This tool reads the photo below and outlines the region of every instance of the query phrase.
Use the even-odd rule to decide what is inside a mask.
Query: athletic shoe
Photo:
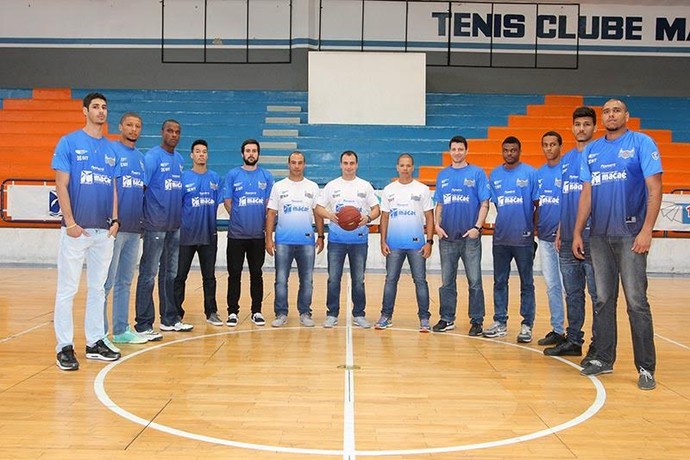
[[[483,336],[487,338],[491,338],[502,337],[507,335],[507,325],[496,321],[487,329],[483,330]]]
[[[265,324],[265,320],[261,312],[256,312],[251,315],[251,321],[257,326],[264,326]]]
[[[393,326],[392,319],[384,315],[381,315],[380,319],[375,323],[374,328],[380,330],[382,330]]]
[[[420,320],[420,324],[419,331],[421,333],[427,333],[431,332],[431,328],[430,323],[428,318],[425,318]]]
[[[162,335],[151,328],[141,332],[137,332],[137,334],[145,338],[149,341],[158,341],[162,340]]]
[[[57,353],[56,361],[56,365],[62,370],[69,371],[74,371],[79,369],[79,364],[74,353],[73,345],[68,345],[63,347],[61,351]]]
[[[219,318],[218,314],[214,312],[209,315],[206,320],[207,322],[208,323],[214,326],[221,326],[223,325],[223,321]]]
[[[641,367],[640,367],[639,371],[638,388],[642,390],[651,390],[656,388],[656,382],[654,378],[653,374]]]
[[[86,346],[86,359],[92,359],[106,361],[114,361],[118,360],[122,355],[118,352],[114,352],[105,344],[103,340],[99,340],[92,346]]]
[[[582,351],[581,346],[570,341],[566,341],[553,347],[545,348],[543,352],[545,356],[582,356]]]
[[[530,343],[532,340],[532,328],[527,325],[523,324],[522,323],[520,332],[517,336],[517,342],[520,343]]]
[[[327,316],[326,320],[324,321],[323,326],[325,328],[332,328],[338,324],[338,318],[334,316]]]
[[[592,360],[596,359],[596,350],[594,345],[590,343],[587,354],[583,359],[580,364],[583,368],[587,366]]]
[[[315,323],[312,318],[310,314],[306,313],[300,315],[300,322],[303,326],[308,327],[314,327]]]
[[[119,353],[122,351],[117,347],[109,340],[107,336],[106,336],[102,339],[104,343],[112,352]]]
[[[546,346],[559,345],[562,343],[566,342],[565,335],[559,334],[552,330],[543,338],[538,340],[537,344],[541,346]]]
[[[358,326],[358,327],[366,329],[371,328],[371,324],[368,322],[364,316],[356,316],[355,318],[354,316],[352,321],[354,325]]]
[[[113,342],[117,343],[134,344],[140,344],[147,343],[148,339],[137,333],[131,330],[129,326],[128,326],[122,334],[113,334]]]
[[[612,365],[601,361],[596,359],[594,359],[589,362],[587,366],[582,369],[580,373],[585,376],[596,376],[596,375],[612,373],[613,371]]]
[[[287,315],[282,314],[277,316],[271,324],[272,327],[279,327],[283,326],[287,324]]]
[[[225,324],[229,327],[236,327],[238,324],[238,315],[234,313],[230,313],[232,314],[229,314],[228,318]]]
[[[178,321],[173,325],[169,326],[167,325],[161,324],[160,329],[163,331],[186,332],[188,332],[192,330],[194,326],[190,324],[184,323],[182,321]]]
[[[474,323],[472,323],[470,329],[468,333],[469,336],[481,336],[483,333],[482,324]]]
[[[433,331],[436,332],[444,332],[450,330],[455,329],[455,323],[452,321],[448,322],[444,320],[440,319],[438,323],[433,326]]]

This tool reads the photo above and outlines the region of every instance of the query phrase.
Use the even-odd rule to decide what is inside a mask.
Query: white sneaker
[[[226,324],[229,327],[236,327],[238,324],[238,315],[234,313],[230,313],[232,314],[229,314]]]
[[[161,323],[160,328],[163,331],[188,332],[192,330],[194,326],[190,324],[184,323],[181,321],[177,321],[174,325],[170,326],[162,324]]]
[[[315,323],[312,318],[309,314],[305,313],[300,315],[300,322],[303,326],[308,327],[314,327]]]
[[[353,324],[359,327],[364,328],[366,329],[371,328],[371,324],[368,322],[364,316],[360,316],[356,317],[353,317],[353,321],[352,319]]]
[[[283,326],[287,324],[287,315],[278,315],[275,319],[271,324],[272,327],[279,327]]]
[[[162,335],[151,328],[145,331],[141,332],[137,332],[138,335],[145,338],[149,341],[158,341],[162,340]]]
[[[252,314],[251,319],[251,320],[255,325],[260,326],[264,326],[265,324],[265,320],[261,312],[259,312]]]
[[[334,316],[327,316],[326,320],[324,321],[323,326],[325,328],[332,328],[338,324],[338,318]]]

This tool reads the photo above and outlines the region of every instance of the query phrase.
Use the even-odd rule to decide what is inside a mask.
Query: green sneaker
[[[121,334],[113,335],[113,342],[117,343],[136,344],[143,344],[148,342],[148,339],[142,336],[131,330],[129,325],[126,330]]]

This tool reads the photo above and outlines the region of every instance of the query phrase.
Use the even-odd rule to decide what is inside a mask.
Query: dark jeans
[[[481,264],[482,249],[481,244],[481,237],[475,239],[467,238],[455,241],[449,241],[442,238],[439,242],[439,248],[442,277],[442,285],[439,289],[440,316],[442,320],[449,322],[455,321],[458,294],[457,289],[457,281],[459,260],[462,260],[468,284],[468,313],[472,324],[482,325],[485,313],[485,301],[482,281]]]
[[[646,272],[647,254],[638,254],[632,251],[634,237],[590,237],[597,290],[597,302],[595,306],[596,323],[596,359],[613,365],[616,358],[617,332],[617,300],[619,289],[619,278],[623,287],[631,331],[635,366],[654,373],[656,364],[653,324],[650,306],[646,294],[648,282]]]
[[[533,277],[533,262],[535,250],[533,246],[516,246],[494,245],[493,250],[494,284],[493,288],[494,294],[494,321],[506,324],[508,320],[508,282],[511,269],[511,260],[515,259],[520,279],[520,313],[523,318],[522,323],[531,327],[533,326],[535,315],[535,291]]]
[[[566,329],[568,341],[581,346],[584,342],[584,333],[582,329],[585,319],[585,287],[587,287],[592,301],[592,306],[596,305],[597,297],[594,275],[594,271],[591,258],[591,249],[589,243],[585,243],[585,260],[577,259],[571,251],[572,241],[562,241],[559,253],[559,264],[564,285],[568,325]],[[592,343],[594,343],[594,336],[596,315],[593,315],[592,332]]]
[[[262,310],[262,303],[264,291],[262,270],[265,258],[265,241],[263,238],[257,239],[234,239],[228,238],[226,254],[227,258],[228,282],[227,298],[228,314],[239,314],[239,302],[241,290],[241,278],[245,257],[248,263],[250,278],[251,313],[260,313]]]
[[[185,310],[183,308],[185,297],[186,280],[195,254],[198,254],[202,278],[204,301],[204,312],[207,319],[212,313],[217,313],[215,268],[217,248],[217,240],[215,237],[209,245],[181,245],[179,248],[178,271],[174,284],[174,292],[177,311],[180,318],[184,317]]]

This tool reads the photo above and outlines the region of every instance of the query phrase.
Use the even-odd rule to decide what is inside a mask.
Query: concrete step
[[[260,158],[260,163],[266,165],[283,165],[283,166],[287,165],[287,161],[288,155],[262,155]]]
[[[300,106],[284,105],[270,105],[268,106],[267,107],[267,111],[270,112],[285,112],[298,113],[302,110]]]
[[[289,171],[286,169],[277,169],[267,168],[273,175],[276,178],[283,178],[288,176]]]
[[[300,134],[297,129],[263,129],[263,136],[270,137],[296,137]]]
[[[262,142],[261,145],[262,150],[265,149],[276,149],[289,150],[293,150],[297,149],[297,142],[287,142],[283,141],[281,142]]]
[[[266,117],[265,122],[267,124],[300,124],[302,120],[298,117]]]

